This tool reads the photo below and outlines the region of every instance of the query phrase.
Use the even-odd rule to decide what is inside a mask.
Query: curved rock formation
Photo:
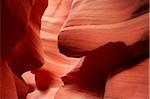
[[[142,0],[132,0],[128,1],[120,0],[98,0],[94,1],[86,0],[74,0],[72,7],[68,16],[65,23],[64,23],[63,27],[60,31],[58,39],[58,44],[60,52],[70,57],[77,57],[86,56],[83,60],[81,65],[73,70],[62,78],[67,88],[68,84],[72,89],[74,89],[89,93],[87,92],[89,91],[95,94],[96,92],[98,96],[103,97],[105,90],[105,85],[108,78],[111,73],[117,71],[121,69],[128,68],[134,66],[138,63],[142,62],[144,59],[148,58],[149,49],[148,30],[149,32],[148,14],[149,16],[148,7],[148,1],[146,0],[140,1]],[[62,93],[56,95],[58,97]],[[129,79],[131,78],[126,78]],[[58,91],[61,92],[63,91]]]
[[[149,13],[148,9],[149,7],[148,0],[2,0],[2,11],[1,42],[0,71],[0,98],[5,99],[69,99],[67,98],[76,99],[108,99],[116,98],[120,99],[125,98],[148,98],[148,78],[149,36],[149,28],[148,17]]]
[[[149,27],[148,18],[148,1],[146,0],[140,1],[142,0],[133,0],[127,1],[121,0],[99,0],[95,1],[85,0],[75,0],[70,12],[67,18],[63,28],[60,31],[58,41],[58,45],[60,49],[60,52],[65,54],[68,56],[78,57],[83,56],[82,53],[86,51],[91,51],[110,42],[116,42],[120,41],[123,42],[128,45],[132,45],[138,41],[142,40],[148,37],[148,25]]]
[[[0,59],[1,65],[1,69],[2,67],[0,79],[1,83],[0,82],[1,88],[1,94],[0,96],[5,99],[25,99],[26,96],[28,92],[28,88],[26,84],[24,82],[21,77],[21,74],[26,71],[41,67],[44,62],[43,59],[42,51],[42,47],[40,45],[40,36],[41,18],[45,9],[47,6],[47,0],[2,0],[2,21],[1,34],[2,38],[1,47],[1,61]],[[3,77],[5,75],[8,77]],[[11,80],[6,80],[9,79]]]

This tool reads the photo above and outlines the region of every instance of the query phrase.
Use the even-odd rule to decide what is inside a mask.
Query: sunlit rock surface
[[[134,66],[138,63],[142,62],[144,59],[148,58],[149,47],[148,40],[149,31],[148,14],[149,16],[148,7],[148,1],[146,0],[141,1],[139,0],[124,1],[124,0],[120,1],[112,0],[99,0],[95,1],[85,0],[74,0],[73,4],[69,14],[64,24],[59,33],[58,44],[60,52],[70,57],[78,57],[85,56],[81,65],[73,70],[65,76],[62,79],[66,86],[66,87],[60,89],[59,94],[58,92],[57,97],[60,97],[64,89],[66,92],[67,85],[74,86],[68,89],[78,88],[74,90],[84,91],[85,93],[89,91],[95,93],[100,97],[104,95],[107,88],[105,85],[110,74],[113,72]],[[143,79],[138,79],[138,84]],[[115,97],[125,97],[120,93],[122,95]],[[147,94],[143,94],[145,95],[141,97],[147,97]],[[130,77],[125,78],[130,80]],[[138,95],[133,96],[138,98]],[[148,82],[143,81],[144,84]],[[117,84],[118,83],[114,81]],[[148,84],[145,85],[148,86]],[[127,97],[130,98],[130,96]],[[147,75],[148,77],[148,72]]]
[[[132,0],[128,1],[124,0],[91,0],[75,0],[73,4],[69,14],[61,30],[58,38],[59,40],[59,44],[60,52],[65,54],[68,56],[72,56],[76,57],[83,56],[82,53],[86,51],[91,51],[110,42],[116,42],[120,41],[123,42],[128,45],[131,45],[137,42],[137,41],[145,39],[148,35],[149,28],[147,27],[149,26],[148,19],[148,0]]]
[[[127,70],[123,71],[116,75],[112,77],[111,76],[107,82],[107,84],[105,94],[105,98],[108,99],[110,98],[115,99],[123,99],[121,98],[126,99],[148,99],[149,97],[149,59],[146,59],[144,60],[140,63],[133,67]]]
[[[53,99],[55,94],[59,87],[64,85],[61,79],[61,77],[65,75],[76,66],[76,65],[80,59],[73,58],[69,58],[62,54],[61,55],[57,46],[57,41],[58,33],[68,14],[71,6],[72,0],[49,0],[49,5],[45,12],[43,17],[42,18],[42,23],[41,34],[42,44],[44,52],[44,56],[45,62],[41,69],[40,69],[36,71],[32,71],[35,75],[35,76],[29,72],[23,74],[23,78],[25,79],[26,83],[30,83],[29,84],[34,86],[35,90],[32,92],[28,94],[27,99]],[[40,70],[46,71],[45,73],[43,72],[42,74]],[[30,80],[27,79],[29,79],[28,75],[30,75]],[[36,80],[33,79],[36,78]]]
[[[0,86],[1,90],[0,95],[2,99],[52,99],[116,99],[137,99],[148,98],[148,55],[149,49],[148,42],[148,23],[148,0],[129,0],[131,1],[123,0],[20,0],[2,0],[2,24],[2,49],[0,75]],[[70,58],[72,57],[82,57],[80,58]]]

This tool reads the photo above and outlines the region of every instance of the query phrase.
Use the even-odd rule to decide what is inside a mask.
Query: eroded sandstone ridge
[[[149,78],[148,74],[149,70],[148,64],[149,60],[149,1],[148,0],[2,0],[1,19],[1,38],[0,73],[0,99],[104,99],[148,99],[148,92]]]

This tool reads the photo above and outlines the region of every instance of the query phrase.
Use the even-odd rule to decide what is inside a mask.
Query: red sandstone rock
[[[85,56],[85,57],[80,68],[76,68],[66,76],[62,78],[65,84],[69,85],[74,87],[70,89],[81,90],[94,92],[101,96],[103,96],[107,79],[110,73],[115,72],[119,69],[123,69],[124,67],[133,66],[139,62],[140,62],[148,57],[148,33],[149,28],[148,19],[148,1],[146,0],[142,1],[138,0],[124,1],[120,1],[118,2],[114,0],[99,0],[95,1],[85,0],[75,0],[73,4],[69,14],[63,27],[60,31],[58,39],[58,45],[61,53],[65,54],[66,56],[73,57],[78,57]],[[146,39],[147,41],[143,41]]]
[[[86,51],[91,51],[110,42],[116,42],[120,41],[123,42],[128,45],[132,45],[138,41],[145,39],[148,35],[148,25],[149,27],[148,20],[148,1],[146,0],[140,1],[142,0],[133,0],[127,1],[121,0],[123,1],[117,0],[92,0],[94,1],[88,0],[75,0],[73,4],[69,14],[64,24],[62,29],[60,31],[58,39],[58,45],[60,49],[60,52],[63,53],[68,56],[78,57],[83,56],[82,53]]]
[[[45,9],[47,6],[47,0],[2,0],[2,12],[1,16],[2,20],[1,26],[1,36],[2,40],[1,45],[1,57],[0,55],[1,68],[2,68],[0,77],[2,82],[0,85],[1,85],[2,93],[0,96],[5,99],[15,99],[20,98],[22,99],[26,97],[28,91],[27,90],[27,86],[23,83],[22,79],[17,77],[18,76],[21,76],[22,73],[28,70],[41,67],[43,63],[42,46],[41,48],[40,41],[40,33],[39,35],[41,24],[41,18]],[[12,72],[14,72],[17,76],[15,76],[14,77]],[[5,74],[8,77],[4,77]]]
[[[127,86],[125,92],[128,99],[133,92],[134,91],[127,92],[130,85],[128,83],[120,87],[115,87],[124,81],[118,83],[117,80],[123,77],[130,80],[130,76],[121,75],[114,76],[112,80],[109,80],[106,87],[104,86],[110,73],[115,72],[119,69],[133,63],[137,63],[147,57],[148,53],[148,48],[147,41],[142,41],[148,38],[148,0],[132,0],[128,1],[122,0],[83,0],[49,0],[49,6],[43,18],[41,33],[42,31],[41,38],[40,37],[41,18],[47,4],[47,0],[2,0],[2,22],[2,45],[1,66],[0,71],[1,75],[6,75],[6,77],[0,77],[0,88],[3,89],[0,95],[2,97],[10,99],[25,98],[28,91],[32,91],[28,98],[30,99],[41,98],[46,99],[52,97],[51,93],[52,87],[57,87],[63,85],[60,79],[63,76],[74,67],[76,68],[63,78],[64,83],[70,85],[61,88],[57,93],[55,99],[65,99],[69,97],[80,99],[89,99],[93,98],[96,99],[103,95],[104,91],[104,88],[106,88],[105,94],[105,98],[110,97],[116,97],[118,98],[123,97],[124,87]],[[36,84],[38,89],[34,85],[31,85],[31,90],[29,90],[26,84],[21,79],[17,77],[26,71],[36,69],[42,66],[43,65],[42,69],[36,70],[34,71]],[[138,96],[142,97],[147,97],[147,94],[139,94],[139,90],[145,90],[147,86],[147,78],[145,80],[140,82],[141,79],[136,79],[137,84],[142,83],[146,83],[144,87],[143,84],[136,92],[133,97],[134,98]],[[59,53],[57,45],[57,40],[58,32],[60,32],[59,37],[59,46],[60,52],[68,56],[79,57],[84,56],[78,65],[77,64],[80,59],[69,58]],[[136,69],[132,71],[127,72],[127,74],[134,73],[138,73],[135,71],[141,71]],[[93,93],[99,93],[99,97],[93,95]],[[132,86],[131,90],[133,90],[133,84],[134,80],[131,80]],[[12,70],[16,74],[13,78]],[[121,96],[117,93],[122,91]],[[145,42],[140,44],[139,41]],[[47,92],[42,93],[45,89]],[[142,77],[138,75],[139,78],[143,78]],[[115,91],[111,92],[113,88]],[[42,37],[42,45],[41,43],[41,39]],[[145,71],[144,67],[143,71]],[[143,75],[143,73],[139,72]],[[34,80],[33,76],[32,80]]]

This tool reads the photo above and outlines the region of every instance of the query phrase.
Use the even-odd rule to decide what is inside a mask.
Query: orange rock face
[[[62,87],[56,96],[59,97],[63,94],[63,90],[67,93],[66,89],[70,86],[68,90],[73,89],[79,90],[88,93],[89,91],[95,94],[96,92],[99,97],[103,97],[106,88],[105,85],[107,80],[110,74],[117,71],[121,69],[128,68],[134,66],[138,63],[143,61],[144,59],[148,58],[148,34],[149,29],[148,16],[149,12],[148,11],[148,1],[146,0],[141,1],[139,0],[122,1],[114,0],[99,0],[95,1],[85,0],[74,0],[74,2],[65,23],[59,33],[58,40],[58,45],[60,52],[70,57],[79,57],[84,56],[84,58],[81,65],[73,70],[65,76],[62,79],[67,86],[64,89]],[[124,97],[121,91],[119,96],[112,96],[117,95],[109,90],[108,98],[119,97]],[[116,89],[118,93],[120,91]],[[115,82],[117,86],[117,82],[113,81]],[[147,83],[146,81],[142,83]],[[131,79],[130,78],[125,79]],[[127,97],[130,98],[130,96]],[[139,81],[140,83],[140,78]],[[147,86],[148,88],[148,83]],[[124,90],[119,90],[122,91]]]
[[[110,42],[116,42],[120,41],[125,43],[127,45],[132,45],[138,41],[142,40],[148,37],[148,25],[149,27],[148,18],[148,5],[147,0],[139,1],[141,0],[133,0],[127,1],[121,0],[123,1],[113,0],[99,0],[95,1],[85,0],[75,0],[73,5],[67,18],[65,23],[64,23],[63,27],[60,31],[60,33],[58,39],[60,51],[68,56],[72,56],[77,57],[82,56],[82,52],[89,51],[91,51],[105,45],[106,44]]]
[[[149,82],[148,84],[149,42],[149,9],[148,11],[149,5],[148,0],[2,0],[1,21],[1,38],[0,73],[0,99],[123,99],[148,99],[148,90]]]

